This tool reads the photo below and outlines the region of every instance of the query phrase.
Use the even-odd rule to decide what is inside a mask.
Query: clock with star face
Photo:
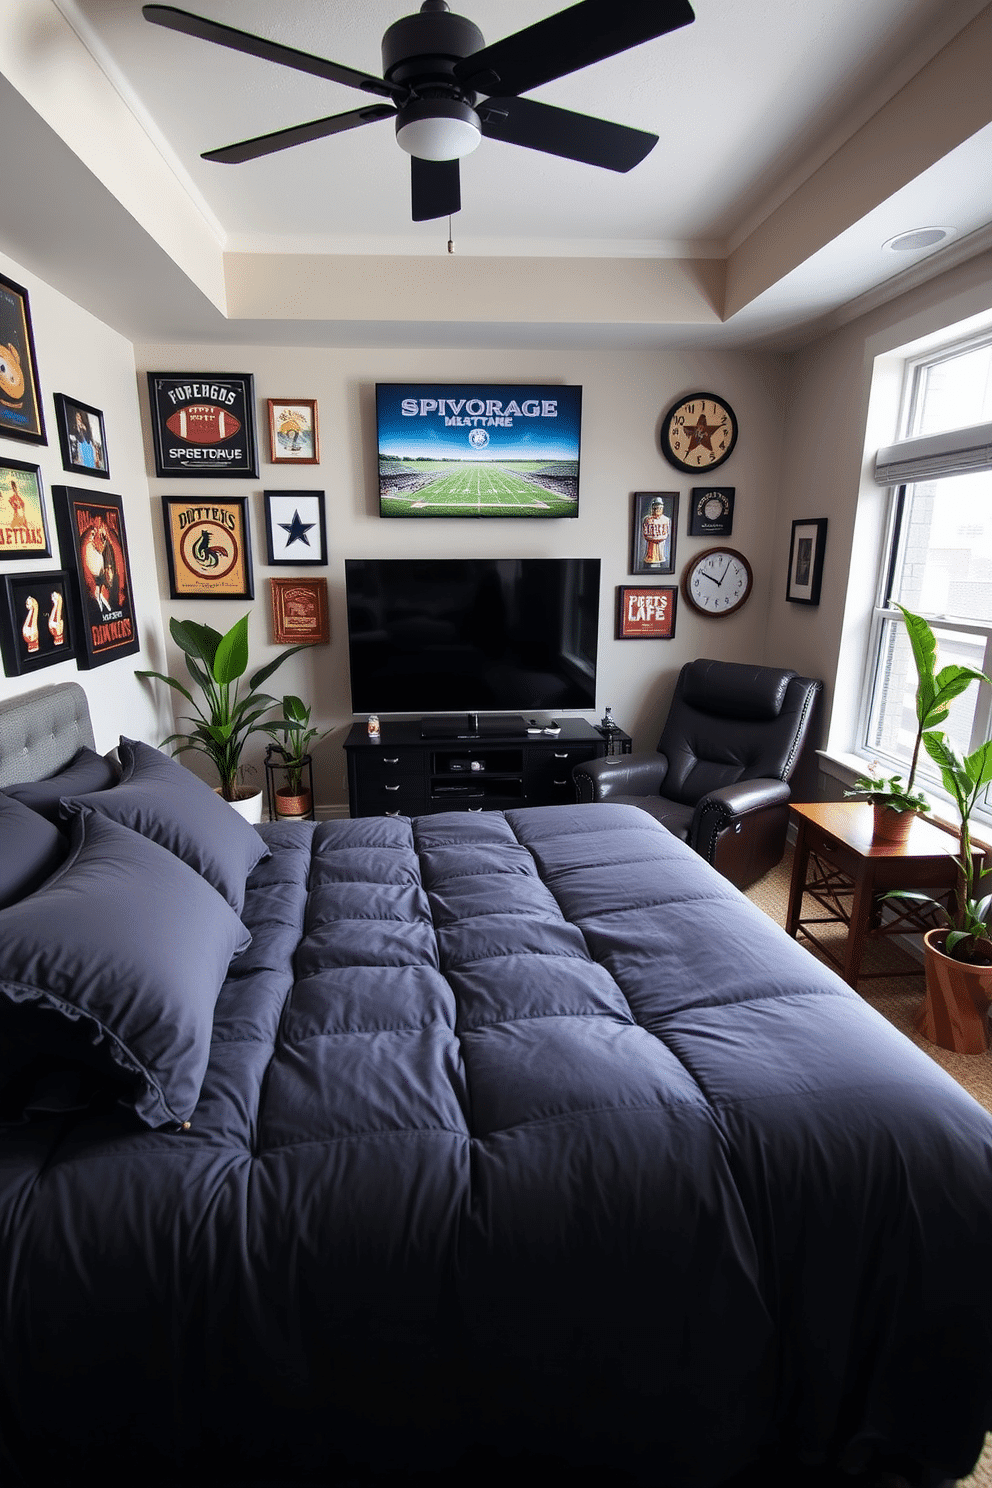
[[[729,547],[714,547],[700,553],[690,560],[683,572],[682,587],[685,599],[696,611],[714,617],[721,617],[736,613],[743,606],[750,594],[753,582],[752,570],[748,561],[740,552]]]
[[[660,446],[665,458],[678,469],[689,472],[710,471],[718,467],[729,457],[737,441],[738,427],[736,416],[726,400],[711,393],[699,392],[682,397],[666,413],[661,423]]]

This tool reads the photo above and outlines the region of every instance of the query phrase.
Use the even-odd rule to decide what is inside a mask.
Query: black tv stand
[[[518,715],[491,715],[469,712],[453,715],[437,715],[424,717],[420,721],[421,737],[425,739],[453,739],[468,740],[499,737],[515,738],[526,734],[527,726],[523,717]]]
[[[354,724],[344,743],[348,766],[350,816],[414,816],[446,811],[479,811],[574,803],[577,798],[571,772],[575,765],[606,753],[607,741],[593,725],[580,719],[561,719],[559,734],[528,733],[525,718],[479,715],[480,734],[465,736],[467,715],[454,715],[458,733],[425,734],[425,730],[444,726],[446,721],[438,716],[402,722],[382,721],[379,742],[370,742],[365,722]]]

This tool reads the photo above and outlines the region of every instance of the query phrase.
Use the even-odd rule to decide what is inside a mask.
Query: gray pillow
[[[270,852],[259,834],[220,796],[183,766],[151,746],[121,737],[119,750],[122,766],[121,780],[113,788],[90,795],[75,795],[64,803],[65,812],[83,804],[163,846],[201,874],[239,914],[243,906],[246,881],[251,868]]]
[[[5,793],[57,825],[61,825],[60,802],[63,797],[101,791],[115,785],[120,775],[118,767],[84,745],[61,771],[43,780],[18,783],[5,787]]]
[[[210,885],[166,849],[84,808],[70,822],[70,853],[61,869],[31,896],[0,911],[0,1019],[15,1035],[56,1060],[70,1058],[126,1084],[128,1103],[147,1126],[181,1125],[193,1115],[208,1062],[214,1009],[230,960],[248,945],[251,937],[236,914]]]
[[[68,846],[65,836],[46,818],[4,792],[0,792],[0,909],[29,895],[57,869],[67,856]]]

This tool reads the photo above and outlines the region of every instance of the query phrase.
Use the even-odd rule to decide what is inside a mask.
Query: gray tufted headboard
[[[77,682],[68,682],[38,689],[0,703],[0,788],[16,783],[46,778],[65,766],[82,746],[94,748],[95,742],[86,694]]]

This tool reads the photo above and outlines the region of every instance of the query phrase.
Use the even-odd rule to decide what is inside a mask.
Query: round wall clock
[[[750,594],[753,582],[752,570],[748,561],[740,552],[729,547],[715,547],[706,550],[692,558],[683,572],[682,586],[685,599],[696,610],[707,615],[719,617],[735,613],[743,606]]]
[[[662,420],[660,435],[661,450],[668,461],[678,469],[690,472],[714,470],[728,458],[737,440],[738,426],[736,415],[725,400],[710,393],[695,393],[684,397],[671,407]]]

